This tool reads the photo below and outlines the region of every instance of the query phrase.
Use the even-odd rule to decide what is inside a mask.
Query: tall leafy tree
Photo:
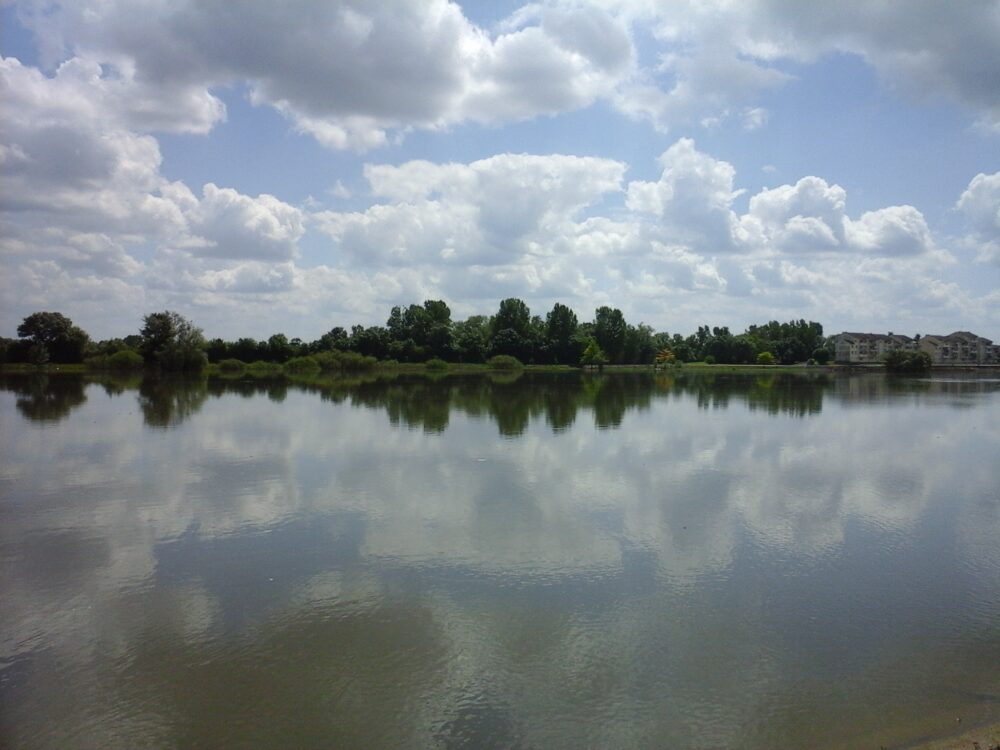
[[[498,311],[492,320],[492,327],[494,334],[500,330],[508,329],[523,337],[528,335],[531,317],[529,308],[523,301],[517,298],[507,298],[500,302]]]
[[[490,334],[489,325],[489,320],[486,316],[479,315],[470,317],[464,321],[456,322],[453,326],[453,334],[456,359],[462,362],[481,362],[485,360],[487,353]]]
[[[281,363],[286,361],[292,357],[294,350],[285,334],[277,333],[271,336],[267,341],[266,347],[267,359],[268,361]]]
[[[627,325],[624,317],[620,309],[613,309],[608,306],[602,306],[596,310],[594,325],[594,336],[598,345],[604,351],[611,363],[619,363],[623,361],[627,330]]]
[[[206,343],[201,330],[184,317],[170,310],[149,314],[144,317],[144,325],[140,332],[142,338],[139,349],[146,362],[163,370],[182,371],[200,371],[208,361],[205,352]]]
[[[552,310],[547,314],[545,324],[545,337],[556,362],[562,364],[577,364],[582,353],[579,341],[575,338],[579,324],[576,314],[568,307],[560,303],[555,303]]]
[[[491,320],[491,335],[489,345],[490,355],[508,355],[516,357],[523,362],[530,361],[533,355],[530,308],[519,298],[508,298],[501,301],[497,312]]]
[[[88,335],[63,314],[56,312],[36,312],[26,317],[17,328],[18,336],[27,341],[33,359],[41,362],[50,361],[56,363],[81,363],[89,340]]]

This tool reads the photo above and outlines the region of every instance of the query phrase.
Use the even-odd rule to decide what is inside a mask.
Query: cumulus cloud
[[[851,216],[847,191],[814,175],[751,195],[746,212],[738,212],[733,203],[740,194],[734,166],[699,150],[691,139],[681,139],[663,153],[659,180],[623,183],[624,165],[606,160],[581,161],[577,157],[501,155],[468,164],[414,161],[396,165],[370,165],[364,170],[376,203],[363,212],[318,212],[315,222],[333,242],[334,261],[346,268],[417,270],[426,287],[479,313],[485,309],[473,301],[520,295],[537,307],[559,299],[585,312],[604,301],[628,307],[628,313],[656,320],[686,319],[692,327],[710,307],[723,319],[801,315],[803,310],[825,311],[852,320],[919,320],[930,308],[916,292],[927,289],[955,259],[937,244],[921,212],[910,206],[889,206]],[[979,307],[975,298],[957,292],[946,299],[949,313],[960,317]]]
[[[214,289],[243,290],[281,287],[288,273],[264,269],[254,282],[247,267],[233,266],[238,261],[284,262],[296,256],[305,221],[301,211],[269,195],[252,197],[208,183],[199,199],[184,183],[167,180],[160,171],[162,158],[156,138],[129,129],[135,113],[122,107],[127,96],[105,81],[98,70],[75,59],[60,66],[51,77],[12,58],[0,59],[0,97],[5,115],[0,121],[0,158],[5,188],[0,195],[0,253],[4,260],[6,309],[14,320],[35,309],[48,309],[56,299],[86,314],[101,308],[93,302],[104,301],[100,319],[112,318],[119,305],[138,305],[148,289],[169,289],[196,270],[174,267],[169,279],[141,257],[171,247],[191,265],[198,258],[214,260],[215,266],[199,265],[197,273],[214,272],[200,283]]]
[[[956,206],[967,221],[971,233],[968,241],[978,250],[977,259],[982,262],[1000,264],[1000,172],[989,175],[982,173],[976,175],[962,194]]]
[[[675,241],[679,240],[713,253],[727,252],[733,248],[733,239],[735,216],[731,208],[733,200],[738,194],[734,187],[735,170],[731,164],[714,158],[697,150],[693,140],[685,138],[676,142],[658,159],[664,170],[657,182],[633,182],[628,185],[627,206],[633,211],[651,214],[657,217],[665,230]]]
[[[315,215],[320,229],[336,241],[339,248],[357,262],[368,265],[439,262],[450,265],[497,264],[516,260],[526,254],[543,254],[549,251],[549,240],[572,227],[578,214],[605,194],[619,190],[626,166],[614,160],[557,155],[543,156],[503,154],[467,164],[435,164],[420,160],[398,166],[369,164],[364,170],[374,196],[388,200],[359,213],[321,212]]]
[[[298,241],[304,233],[303,215],[300,210],[269,195],[263,194],[255,198],[209,183],[203,188],[203,198],[188,215],[191,229],[206,242],[197,248],[197,254],[213,257],[236,259],[248,258],[278,260],[288,260],[296,254]]]

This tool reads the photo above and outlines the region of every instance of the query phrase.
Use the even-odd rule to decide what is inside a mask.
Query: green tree
[[[343,327],[337,326],[321,336],[318,340],[311,343],[309,349],[314,353],[333,349],[337,349],[342,351],[347,349],[349,337],[347,332]]]
[[[358,324],[352,327],[349,345],[351,350],[367,356],[383,359],[388,355],[390,340],[388,329],[381,326],[364,327]]]
[[[580,362],[581,366],[596,366],[600,368],[609,361],[606,354],[599,345],[596,340],[592,338],[587,345],[581,357]]]
[[[627,325],[621,310],[603,306],[596,310],[594,324],[594,338],[609,360],[614,363],[621,363],[625,347],[627,331]]]
[[[425,300],[423,305],[426,321],[426,329],[422,343],[436,356],[445,359],[452,359],[454,354],[454,345],[450,307],[442,300]]]
[[[545,338],[548,346],[556,362],[560,364],[573,364],[578,362],[582,353],[578,341],[575,337],[578,327],[578,320],[576,315],[568,306],[556,302],[552,310],[547,314],[545,324]]]
[[[206,343],[201,330],[184,317],[173,311],[146,314],[140,334],[142,338],[139,349],[146,363],[163,370],[180,371],[200,371],[208,361],[204,350]]]
[[[453,334],[456,357],[461,362],[483,362],[486,358],[490,333],[489,328],[489,320],[485,315],[470,316],[467,320],[458,322],[453,325]]]
[[[622,361],[631,364],[651,364],[654,360],[657,351],[653,328],[641,322],[638,326],[626,325],[625,343]]]
[[[506,355],[515,357],[523,362],[531,362],[533,353],[530,309],[522,300],[515,298],[508,298],[501,301],[497,313],[491,318],[489,349],[491,355]]]
[[[294,355],[293,349],[288,340],[287,336],[281,333],[276,333],[269,338],[266,345],[267,361],[282,363],[288,360]]]
[[[27,341],[30,359],[38,363],[49,361],[62,364],[82,362],[90,337],[79,327],[75,326],[69,318],[57,312],[36,312],[26,317],[17,329],[18,336]]]
[[[775,361],[775,357],[770,351],[761,352],[757,355],[756,362],[759,365],[773,365]]]
[[[492,331],[494,335],[501,330],[509,329],[524,339],[528,336],[531,317],[529,308],[523,301],[517,298],[508,298],[501,301],[498,310],[492,321]]]

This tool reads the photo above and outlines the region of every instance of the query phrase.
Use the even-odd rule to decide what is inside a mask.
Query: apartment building
[[[880,363],[889,352],[897,350],[912,351],[918,350],[917,341],[910,337],[889,332],[888,334],[862,333],[844,332],[831,337],[834,361],[841,363]]]
[[[966,331],[957,331],[947,335],[926,335],[919,340],[919,348],[930,355],[933,363],[938,365],[953,364],[1000,364],[1000,348],[990,340]]]
[[[1000,364],[1000,347],[990,340],[967,331],[957,331],[946,335],[929,335],[913,338],[892,333],[884,334],[843,332],[830,338],[835,361],[839,363],[880,363],[889,352],[896,350],[928,352],[934,365]]]

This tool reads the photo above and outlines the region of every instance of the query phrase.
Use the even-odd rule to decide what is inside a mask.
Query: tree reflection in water
[[[390,423],[437,434],[447,430],[453,412],[494,420],[502,437],[521,436],[532,423],[541,420],[556,433],[572,427],[581,411],[590,412],[597,429],[617,429],[628,412],[649,410],[653,400],[692,395],[701,410],[726,409],[732,401],[774,415],[805,417],[821,414],[824,398],[832,397],[840,401],[872,402],[904,390],[916,396],[946,394],[960,401],[965,394],[997,389],[1000,381],[985,380],[892,378],[881,374],[836,376],[823,373],[768,373],[760,374],[638,370],[598,373],[578,371],[548,372],[447,374],[379,373],[353,377],[302,379],[268,379],[212,377],[108,376],[9,374],[0,377],[0,388],[17,394],[17,410],[31,421],[58,421],[86,402],[86,384],[95,382],[112,398],[136,390],[146,426],[174,427],[199,411],[208,399],[232,394],[247,398],[262,394],[279,404],[294,390],[316,393],[321,399],[385,411]]]

